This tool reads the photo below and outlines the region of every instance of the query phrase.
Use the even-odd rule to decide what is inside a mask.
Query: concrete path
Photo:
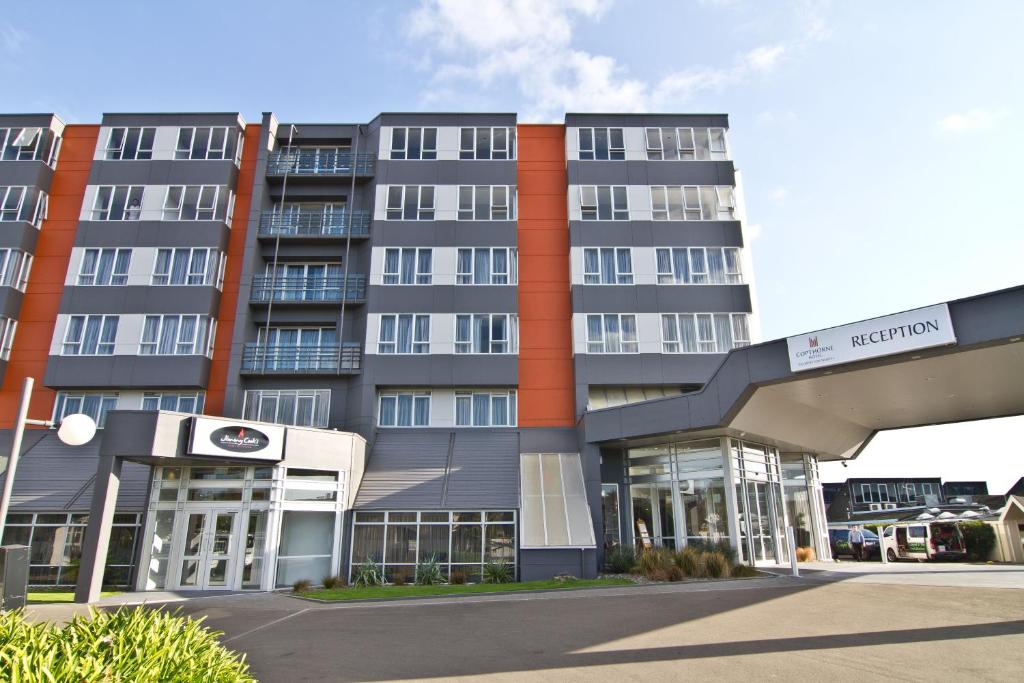
[[[832,579],[862,583],[927,586],[941,586],[975,588],[983,587],[996,588],[1024,589],[1024,565],[994,565],[963,563],[932,563],[900,562],[883,564],[879,562],[814,562],[800,565],[801,572],[810,578],[821,579]]]

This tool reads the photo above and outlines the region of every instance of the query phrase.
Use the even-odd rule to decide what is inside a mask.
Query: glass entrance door
[[[233,560],[232,551],[237,532],[238,513],[231,511],[186,511],[184,515],[183,544],[181,551],[179,586],[183,588],[205,589],[212,588],[231,588]]]

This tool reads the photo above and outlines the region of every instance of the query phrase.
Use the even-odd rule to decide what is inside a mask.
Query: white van
[[[942,522],[910,521],[886,526],[881,537],[881,548],[889,561],[903,560],[916,560],[920,561],[941,559],[962,560],[966,558],[966,549],[962,532],[956,523]]]

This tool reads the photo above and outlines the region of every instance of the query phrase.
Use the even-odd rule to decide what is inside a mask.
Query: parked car
[[[889,561],[895,561],[899,559],[930,560],[965,560],[967,553],[962,532],[956,524],[937,522],[904,522],[885,527],[883,534],[883,545]]]
[[[833,559],[842,556],[853,557],[853,549],[849,541],[850,529],[829,529],[829,538]],[[879,538],[874,532],[865,529],[861,531],[864,537],[863,559],[881,559],[881,554]]]

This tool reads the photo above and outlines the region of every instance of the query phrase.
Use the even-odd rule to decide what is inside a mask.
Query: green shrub
[[[705,552],[717,552],[721,554],[728,560],[729,564],[733,564],[737,563],[737,556],[736,551],[730,544],[728,540],[711,541],[709,540],[694,540],[688,542],[688,547]]]
[[[665,548],[651,548],[645,550],[640,553],[637,559],[637,566],[641,574],[652,580],[666,580],[670,569],[675,565],[673,552]]]
[[[693,577],[697,576],[700,569],[700,562],[701,552],[691,547],[687,547],[675,554],[675,565],[682,571],[685,576]]]
[[[970,561],[987,561],[996,543],[995,533],[991,525],[978,521],[959,522],[960,528],[963,534],[965,547]]]
[[[605,561],[608,570],[614,573],[629,573],[636,563],[636,554],[634,549],[630,546],[617,545],[606,554]]]
[[[504,583],[511,583],[514,579],[514,574],[512,565],[506,562],[486,562],[482,568],[482,579],[483,583],[491,583],[495,584]]]
[[[358,587],[363,587],[385,585],[385,580],[381,568],[370,560],[367,560],[356,566],[353,572],[352,585]]]
[[[677,565],[673,565],[670,569],[668,573],[668,580],[672,582],[676,582],[681,581],[686,578],[686,575],[682,569]]]
[[[436,558],[433,556],[421,562],[416,569],[416,583],[419,585],[437,585],[445,582],[442,569]]]
[[[165,612],[136,607],[122,608],[115,612],[90,612],[89,617],[77,616],[63,628],[44,622],[32,624],[26,622],[20,610],[0,614],[0,670],[5,680],[27,683],[58,681],[175,681],[254,682],[242,655],[234,653],[222,646],[217,639],[222,634],[202,626],[203,619],[193,619]]]
[[[335,576],[325,576],[322,580],[322,584],[325,589],[332,589],[345,587],[348,584],[343,576]]]
[[[307,592],[311,589],[312,585],[311,581],[307,579],[302,579],[294,582],[292,588],[293,592],[298,593],[303,593]]]
[[[726,578],[730,576],[731,564],[726,556],[719,552],[704,552],[701,557],[702,574],[709,578]]]

